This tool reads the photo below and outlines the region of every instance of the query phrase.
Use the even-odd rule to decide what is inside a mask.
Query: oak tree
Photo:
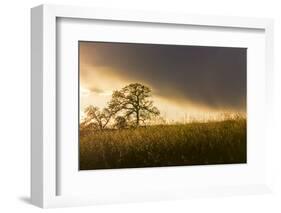
[[[108,107],[110,111],[114,114],[120,114],[129,121],[133,121],[134,124],[137,128],[141,122],[145,123],[145,121],[150,120],[154,116],[158,116],[160,113],[158,109],[153,105],[153,101],[150,99],[151,95],[151,89],[148,87],[139,83],[133,83],[126,86],[120,90],[117,90],[113,92],[111,100]]]
[[[101,110],[97,107],[90,105],[84,111],[86,116],[83,123],[85,125],[94,127],[94,129],[102,130],[105,129],[110,120],[113,115],[111,111],[107,108],[105,108]]]

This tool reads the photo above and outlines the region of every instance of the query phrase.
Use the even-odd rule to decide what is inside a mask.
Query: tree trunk
[[[139,110],[140,112],[139,105],[140,105],[139,96],[137,96],[137,101],[136,114],[136,124],[137,128],[139,125]]]
[[[136,125],[138,128],[139,124],[139,110],[137,110],[136,115]]]

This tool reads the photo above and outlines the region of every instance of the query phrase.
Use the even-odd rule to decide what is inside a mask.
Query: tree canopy
[[[108,103],[107,107],[101,110],[97,107],[90,105],[85,110],[85,118],[83,122],[82,121],[82,126],[90,126],[96,129],[102,130],[106,128],[108,124],[112,123],[112,126],[116,128],[125,128],[129,126],[133,126],[137,127],[143,124],[148,120],[150,120],[154,117],[158,116],[161,112],[153,105],[153,101],[151,99],[151,89],[148,87],[139,83],[133,83],[126,86],[119,90],[115,90],[112,95],[111,99]],[[114,121],[110,121],[113,119],[114,117]]]
[[[102,110],[101,110],[97,107],[90,105],[85,110],[86,117],[84,120],[83,125],[89,125],[89,124],[96,129],[102,130],[102,129],[106,128],[106,127],[110,120],[113,115],[111,111],[107,108],[105,108]]]
[[[139,126],[141,122],[145,123],[145,121],[151,119],[152,116],[156,116],[160,114],[159,110],[153,105],[153,101],[151,99],[151,89],[148,87],[139,83],[132,83],[119,90],[114,91],[112,95],[111,101],[109,103],[109,109],[116,113],[120,113],[129,121],[133,121],[135,126]]]

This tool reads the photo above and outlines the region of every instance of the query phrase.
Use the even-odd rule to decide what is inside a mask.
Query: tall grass
[[[135,129],[111,130],[97,131],[89,133],[80,132],[80,170],[102,169],[152,167],[192,165],[219,164],[242,163],[246,163],[246,119],[237,118],[216,122],[169,125],[157,125],[137,128]]]

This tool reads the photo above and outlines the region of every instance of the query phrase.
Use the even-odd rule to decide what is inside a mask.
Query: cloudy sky
[[[245,48],[211,47],[171,45],[145,44],[114,43],[98,42],[84,42],[79,42],[80,86],[80,111],[82,112],[85,107],[90,104],[100,107],[105,107],[110,98],[111,94],[113,90],[120,89],[130,83],[139,82],[151,87],[154,103],[160,110],[163,117],[170,120],[181,121],[190,117],[203,117],[216,115],[222,112],[240,112],[244,113],[246,110],[246,61],[247,51]]]

